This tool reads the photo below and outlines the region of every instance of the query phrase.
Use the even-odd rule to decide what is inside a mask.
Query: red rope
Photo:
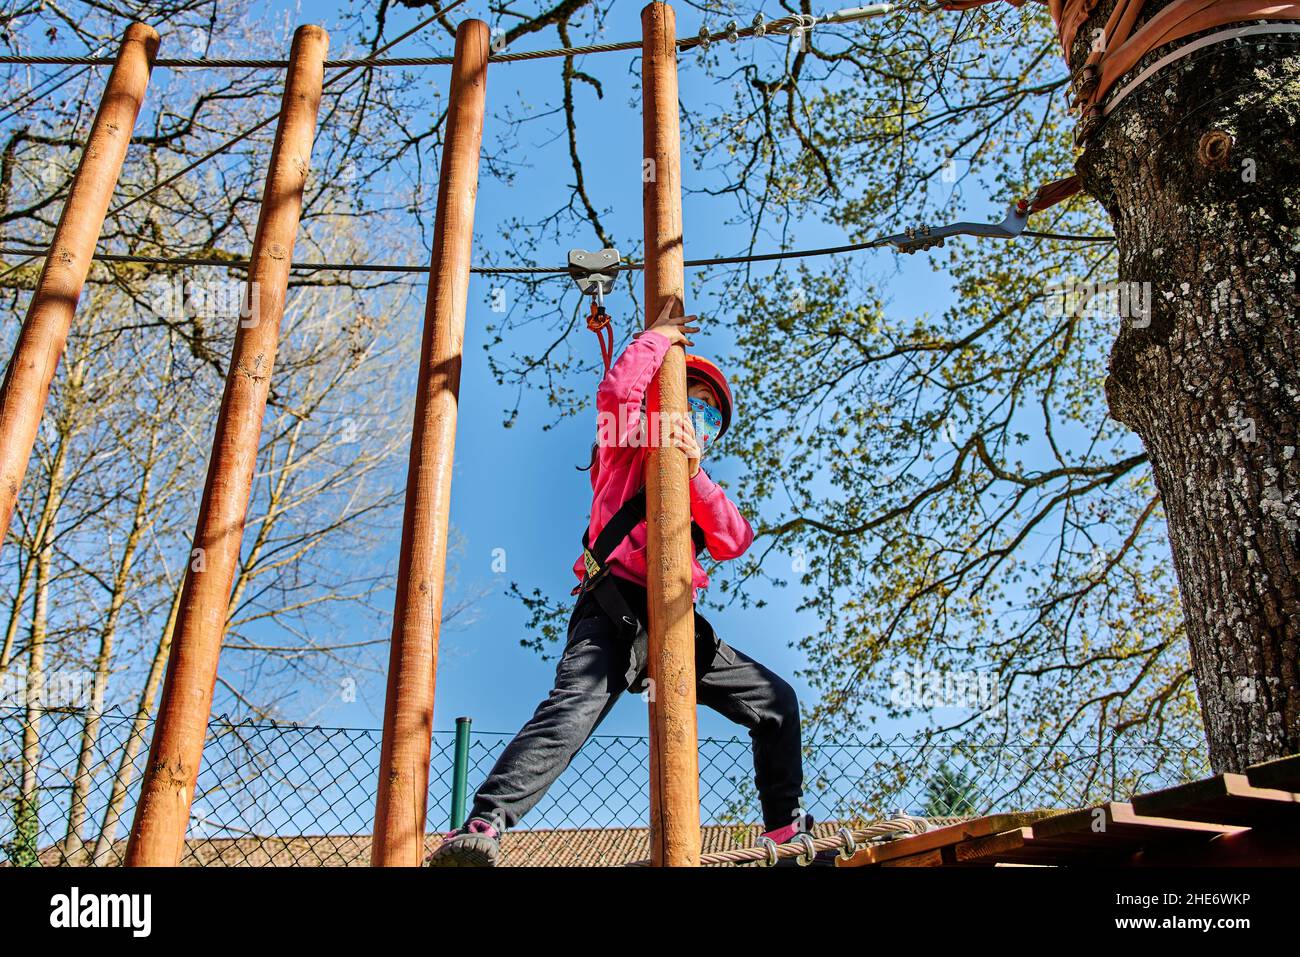
[[[610,317],[602,307],[598,307],[594,296],[591,302],[591,309],[587,321],[587,327],[596,334],[600,347],[605,373],[609,372],[612,363],[614,343]]]

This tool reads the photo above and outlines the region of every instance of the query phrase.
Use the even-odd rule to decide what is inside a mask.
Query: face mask
[[[694,397],[688,397],[688,403],[689,413],[701,451],[705,452],[721,432],[723,419],[721,411],[704,400]]]

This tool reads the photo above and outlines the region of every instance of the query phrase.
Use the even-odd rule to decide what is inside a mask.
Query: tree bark
[[[45,710],[45,651],[56,518],[62,499],[68,438],[65,434],[61,439],[51,472],[42,520],[43,534],[35,543],[37,565],[26,677],[26,707],[22,738],[20,790],[14,810],[14,838],[9,857],[17,866],[39,866],[41,777],[41,745],[40,730]]]
[[[63,864],[82,866],[85,849],[84,825],[89,813],[88,800],[96,773],[94,757],[103,715],[106,691],[111,672],[118,623],[128,595],[135,558],[148,524],[152,474],[158,446],[158,434],[154,432],[149,436],[148,448],[139,482],[133,517],[111,585],[107,610],[100,632],[100,642],[94,665],[90,697],[85,710],[79,751],[69,799],[68,827],[63,844]]]
[[[144,686],[140,693],[132,726],[125,739],[112,782],[110,794],[91,858],[94,867],[121,863],[122,853],[114,854],[114,843],[129,789],[133,779],[136,759],[143,745],[145,733],[154,710],[158,691],[161,685],[179,611],[182,592],[182,582],[178,580],[173,587],[173,595],[169,613],[155,650]]]
[[[1086,189],[1104,205],[1113,219],[1118,245],[1119,283],[1150,283],[1150,314],[1124,316],[1111,353],[1106,392],[1112,416],[1136,432],[1146,447],[1163,500],[1211,761],[1217,771],[1237,771],[1256,762],[1300,751],[1300,582],[1300,455],[1300,376],[1296,308],[1297,239],[1300,235],[1300,42],[1252,37],[1238,43],[1212,45],[1155,74],[1117,108],[1093,137],[1077,165]],[[1103,25],[1115,2],[1102,0],[1071,50],[1071,70],[1082,66],[1094,30]],[[1139,69],[1170,51],[1164,47],[1144,59]],[[1167,4],[1154,1],[1144,13],[1148,17]]]

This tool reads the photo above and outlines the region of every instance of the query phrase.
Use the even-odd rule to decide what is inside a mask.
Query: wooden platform
[[[1094,807],[1061,812],[1043,811],[990,815],[864,848],[848,860],[836,860],[839,867],[890,866],[992,866],[996,865],[1095,866],[1217,865],[1226,866],[1300,865],[1300,755],[1250,767],[1245,774],[1223,774],[1184,785],[1133,797],[1130,802],[1110,802]]]

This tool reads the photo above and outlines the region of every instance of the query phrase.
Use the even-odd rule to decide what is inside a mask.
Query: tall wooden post
[[[295,30],[276,133],[252,250],[246,302],[248,317],[239,320],[217,425],[159,711],[125,860],[131,866],[175,866],[181,857],[202,754],[235,571],[238,562],[273,365],[277,351],[292,256],[320,102],[328,33],[318,26],[306,25]]]
[[[698,866],[700,843],[698,747],[688,463],[682,451],[662,445],[663,426],[649,452],[646,479],[647,492],[650,715],[650,824],[652,864],[663,866]],[[665,300],[674,300],[676,315],[684,308],[684,284],[678,86],[674,10],[666,3],[654,2],[643,8],[643,73],[645,305],[647,322],[658,316]],[[650,385],[647,406],[652,423],[686,415],[685,349],[674,345]]]
[[[422,863],[438,645],[443,598],[453,461],[475,206],[484,114],[490,32],[487,23],[467,19],[457,30],[443,148],[423,340],[413,425],[390,654],[388,680],[371,860],[372,866],[418,866]]]
[[[128,26],[107,84],[11,358],[0,394],[0,546],[9,526],[57,366],[64,351],[76,306],[82,291],[145,92],[159,44],[158,32],[141,22]]]

